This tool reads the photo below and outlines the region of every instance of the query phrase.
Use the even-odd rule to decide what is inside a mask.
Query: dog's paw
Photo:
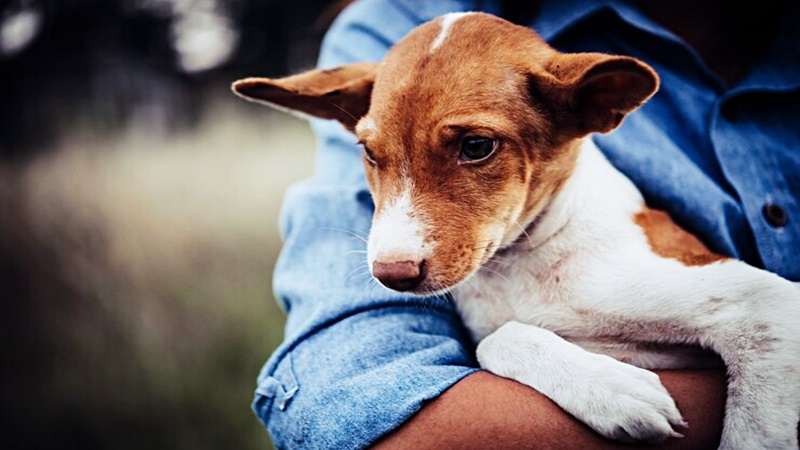
[[[608,356],[589,352],[547,330],[537,327],[510,321],[482,340],[477,347],[477,357],[482,367],[497,375],[513,379],[530,386],[548,397],[565,410],[604,436],[624,442],[658,443],[672,437],[683,437],[675,429],[686,426],[673,400],[655,373],[621,362]]]
[[[661,383],[659,378],[655,373],[629,365],[603,355],[593,355],[582,369],[583,373],[573,382],[582,384],[574,393],[567,393],[562,406],[599,433],[609,438],[630,443],[658,443],[672,437],[684,437],[676,429],[687,427],[673,399]]]

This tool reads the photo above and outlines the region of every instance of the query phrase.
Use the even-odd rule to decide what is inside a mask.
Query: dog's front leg
[[[477,351],[477,357],[482,367],[497,375],[515,380],[532,387],[552,400],[566,411],[606,437],[626,442],[660,442],[670,437],[681,437],[674,428],[686,425],[673,400],[654,373],[619,361],[607,356],[589,352],[540,327],[513,321],[505,324],[480,342]]]
[[[606,263],[583,278],[583,291],[576,294],[572,307],[587,321],[584,325],[598,336],[664,344],[696,344],[715,351],[725,362],[729,376],[726,412],[720,448],[725,450],[778,449],[798,449],[797,424],[800,417],[800,334],[797,330],[800,322],[800,291],[790,282],[737,261],[727,261],[699,267],[686,267],[676,261],[662,259],[629,265],[617,265],[611,271]]]

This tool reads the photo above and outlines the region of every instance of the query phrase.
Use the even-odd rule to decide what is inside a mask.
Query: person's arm
[[[273,287],[288,316],[283,343],[270,358],[259,376],[253,407],[278,449],[358,449],[367,447],[403,423],[429,401],[478,368],[469,338],[451,302],[443,298],[413,298],[384,289],[371,277],[364,257],[373,208],[356,139],[336,122],[316,120],[312,122],[318,142],[315,174],[311,180],[292,186],[286,194],[280,222],[285,243],[275,270]],[[327,68],[351,62],[380,60],[389,46],[421,21],[399,2],[373,0],[354,4],[340,16],[328,34],[321,53],[320,66]]]
[[[522,443],[558,442],[569,448],[580,448],[571,435],[593,438],[591,432],[529,388],[477,370],[469,338],[452,306],[436,300],[410,299],[381,289],[371,281],[364,260],[364,239],[369,229],[371,207],[355,138],[337,124],[317,121],[314,126],[320,143],[314,180],[292,188],[286,198],[282,224],[286,243],[276,271],[274,287],[288,314],[285,341],[270,359],[261,374],[253,407],[279,448],[362,448],[376,442],[382,436],[390,436],[379,445],[395,444],[401,448],[425,448],[420,442],[426,439],[436,448],[458,448],[455,438],[463,436],[477,448],[500,448],[500,441],[479,441],[478,435],[518,437],[509,448],[523,448]],[[321,54],[322,68],[351,62],[380,60],[391,44],[424,19],[423,15],[455,2],[421,2],[416,11],[407,10],[407,2],[371,0],[354,4],[331,29]],[[721,420],[709,411],[708,421],[716,427],[703,427],[694,421],[703,409],[676,396],[687,419],[694,424],[686,441],[693,439],[694,428],[717,430]]]
[[[629,445],[605,439],[565,412],[547,398],[525,385],[482,371],[466,377],[424,407],[401,427],[385,437],[374,446],[374,450],[413,449],[419,450],[460,449],[553,449],[606,449],[633,448]],[[662,382],[672,395],[689,425],[688,429],[678,430],[686,436],[681,439],[670,439],[663,444],[643,447],[650,449],[709,449],[718,447],[721,430],[725,399],[725,374],[723,370],[695,370],[691,371],[659,371]]]

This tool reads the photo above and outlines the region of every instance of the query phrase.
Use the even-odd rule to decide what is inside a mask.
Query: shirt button
[[[786,224],[788,220],[788,216],[785,210],[780,206],[776,204],[766,203],[763,208],[762,212],[765,218],[769,224],[775,227],[782,227]]]

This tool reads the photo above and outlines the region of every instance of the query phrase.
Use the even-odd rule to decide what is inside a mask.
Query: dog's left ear
[[[557,108],[570,119],[579,134],[587,134],[593,132],[608,132],[619,126],[624,117],[647,101],[658,89],[659,79],[654,70],[644,63],[634,58],[593,53],[580,53],[576,54],[558,54],[551,60],[548,70],[559,80],[548,88],[559,104]]]
[[[314,70],[280,79],[248,78],[234,82],[232,86],[234,93],[248,100],[321,118],[338,120],[352,131],[358,121],[369,109],[370,99],[377,63],[355,63],[330,69]]]

